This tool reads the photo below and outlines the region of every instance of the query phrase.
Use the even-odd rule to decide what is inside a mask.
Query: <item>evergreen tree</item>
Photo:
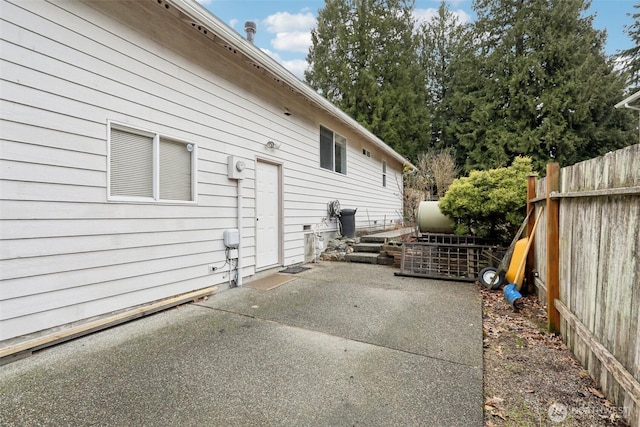
[[[324,8],[319,11],[317,28],[312,33],[312,42],[307,59],[311,68],[304,74],[308,84],[400,153],[415,160],[419,151],[424,151],[429,143],[428,128],[428,116],[425,104],[424,74],[417,59],[417,43],[412,15],[414,8],[414,0],[326,0]]]
[[[465,61],[474,55],[473,48],[471,41],[470,25],[461,23],[458,17],[448,8],[447,3],[443,1],[440,6],[436,15],[421,27],[421,36],[420,57],[422,66],[426,73],[427,98],[426,103],[431,115],[431,140],[435,148],[455,147],[457,143],[454,132],[456,122],[458,117],[454,112],[453,102],[460,89],[457,85],[456,75],[464,71]]]
[[[624,80],[613,68],[613,63],[604,53],[605,33],[593,29],[593,17],[585,15],[590,3],[581,0],[474,0],[474,8],[478,16],[475,26],[477,56],[468,62],[469,69],[462,73],[464,92],[454,102],[456,113],[463,117],[455,128],[465,160],[465,169],[485,169],[507,165],[518,155],[531,156],[537,170],[549,161],[558,161],[565,166],[632,143],[627,114],[613,108],[623,90]]]
[[[628,75],[628,84],[633,87],[630,89],[634,92],[640,89],[640,1],[634,5],[634,8],[639,10],[637,13],[629,14],[635,21],[631,26],[625,26],[625,31],[630,37],[635,46],[628,49],[621,51],[617,54],[617,58],[624,64],[624,70]]]

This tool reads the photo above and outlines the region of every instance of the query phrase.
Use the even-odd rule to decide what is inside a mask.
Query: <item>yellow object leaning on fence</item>
[[[524,268],[520,268],[520,267],[527,255],[528,238],[527,237],[520,239],[516,242],[512,256],[510,262],[509,267],[505,275],[507,283],[516,284],[521,284],[524,276]]]

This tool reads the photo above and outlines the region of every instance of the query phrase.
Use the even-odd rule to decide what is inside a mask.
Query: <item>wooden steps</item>
[[[403,228],[405,229],[392,230],[380,233],[362,236],[359,243],[353,246],[354,252],[345,255],[345,260],[349,262],[388,265],[393,265],[399,268],[402,254],[402,245],[399,241],[404,237],[413,233],[413,228]]]
[[[361,239],[361,243],[354,245],[354,252],[347,254],[345,258],[347,262],[363,263],[385,265],[393,265],[399,267],[402,254],[402,248],[401,244],[390,243],[383,240],[382,242],[369,242],[371,241],[362,242],[366,236]]]
[[[378,264],[379,253],[358,252],[348,253],[345,258],[347,262],[363,263],[370,264]]]
[[[354,252],[359,253],[379,253],[382,249],[383,244],[379,243],[368,243],[364,242],[366,243],[359,243],[355,245],[354,246]]]

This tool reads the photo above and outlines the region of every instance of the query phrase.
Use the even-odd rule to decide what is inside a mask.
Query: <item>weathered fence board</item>
[[[546,273],[547,275],[546,266],[547,253],[546,246],[547,236],[545,224],[547,220],[546,216],[546,212],[543,212],[541,219],[541,226],[536,231],[534,238],[534,263],[533,268],[537,275],[536,285],[540,291],[538,293],[540,300],[543,305],[546,304]],[[542,195],[546,194],[545,180],[544,179],[536,181],[536,195]],[[545,198],[535,204],[537,208],[543,206],[545,203]]]
[[[640,143],[595,159],[560,169],[560,207],[559,224],[560,246],[560,295],[555,305],[562,308],[561,334],[568,346],[602,388],[607,397],[620,407],[624,407],[627,418],[632,426],[640,427],[640,196],[634,189],[640,185]],[[541,226],[535,238],[535,269],[538,273],[537,285],[540,289],[546,287],[546,230]],[[545,194],[546,182],[544,178],[536,183],[536,200]],[[543,299],[547,291],[539,292],[543,303],[555,304]]]

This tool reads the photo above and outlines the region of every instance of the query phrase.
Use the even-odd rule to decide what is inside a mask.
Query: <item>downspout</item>
[[[242,229],[242,211],[243,207],[242,202],[242,182],[244,178],[244,172],[246,165],[244,160],[239,157],[233,156],[227,156],[228,170],[228,178],[237,181],[237,222],[238,238],[236,270],[236,287],[242,287],[242,238],[243,234]]]
[[[237,257],[238,255],[236,270],[237,274],[236,287],[242,287],[242,241],[243,237],[242,226],[242,211],[243,207],[242,198],[243,179],[237,179],[237,223],[239,238],[239,242],[237,250]]]

